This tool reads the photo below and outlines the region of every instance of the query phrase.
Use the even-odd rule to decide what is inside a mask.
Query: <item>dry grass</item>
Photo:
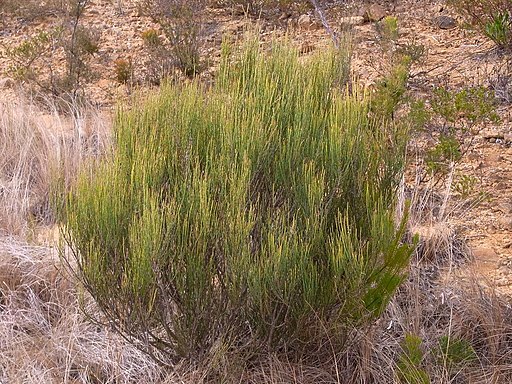
[[[70,106],[71,117],[62,117],[55,106],[50,104],[44,111],[28,100],[21,98],[14,101],[0,101],[0,232],[26,236],[39,224],[48,225],[53,223],[54,214],[50,206],[50,194],[56,185],[68,185],[73,179],[79,167],[87,158],[91,158],[105,151],[109,144],[109,122],[92,108],[78,111]]]
[[[63,275],[56,249],[46,245],[36,245],[36,235],[46,231],[45,238],[58,231],[52,228],[54,213],[50,205],[50,196],[57,184],[61,187],[71,183],[80,166],[104,152],[109,147],[109,122],[93,109],[72,110],[71,117],[62,116],[50,105],[43,109],[23,98],[13,101],[0,101],[0,383],[124,383],[157,382],[162,372],[150,359],[107,328],[91,324],[79,308],[82,303],[94,312],[94,304],[78,291],[76,284]]]
[[[124,383],[157,382],[161,374],[160,369],[149,358],[104,327],[97,326],[88,321],[80,310],[79,298],[90,304],[88,299],[81,297],[74,284],[61,273],[59,263],[55,256],[55,251],[48,247],[34,246],[11,238],[0,238],[0,383]]]

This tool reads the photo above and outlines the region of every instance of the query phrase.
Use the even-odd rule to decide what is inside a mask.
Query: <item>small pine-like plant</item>
[[[401,383],[406,384],[430,384],[431,381],[428,373],[422,366],[424,358],[424,353],[421,347],[422,340],[419,336],[408,334],[405,337],[401,345],[402,350],[397,363],[398,373],[398,377]]]
[[[445,371],[453,378],[459,374],[463,368],[477,359],[476,353],[470,342],[462,338],[457,338],[444,335],[440,338],[438,347],[435,352],[437,355],[439,364],[441,364],[445,367]]]
[[[159,34],[157,30],[151,28],[145,31],[141,34],[141,36],[145,44],[146,45],[151,48],[155,48],[161,46],[162,44]]]
[[[131,60],[122,59],[118,59],[114,61],[114,70],[116,79],[118,83],[124,84],[128,83],[132,78],[133,73],[133,69]]]
[[[341,347],[350,328],[364,325],[381,313],[403,278],[413,247],[401,243],[406,220],[395,221],[396,192],[402,176],[407,135],[403,127],[371,118],[367,95],[347,92],[340,74],[346,73],[348,54],[342,50],[327,50],[303,63],[297,50],[276,42],[268,56],[261,52],[256,41],[249,43],[240,56],[231,56],[227,44],[223,48],[223,58],[216,85],[207,88],[194,81],[180,85],[168,84],[142,104],[119,112],[116,124],[116,153],[92,175],[84,173],[68,198],[62,215],[65,238],[77,267],[77,273],[113,327],[150,354],[171,359],[198,359],[217,345],[227,352],[243,344],[250,355],[258,351],[285,351],[301,355],[327,346]]]
[[[458,180],[454,183],[454,191],[458,193],[461,197],[466,199],[472,196],[477,188],[478,180],[475,176],[463,174],[458,176]]]
[[[386,120],[393,119],[398,106],[405,100],[411,60],[408,56],[399,56],[393,60],[393,64],[388,75],[378,81],[376,84],[375,90],[372,96],[371,108],[370,109],[375,116]]]
[[[380,32],[381,38],[387,41],[395,41],[398,39],[399,29],[398,24],[398,20],[396,16],[387,16],[378,24],[378,31]]]
[[[511,16],[506,12],[503,12],[493,15],[492,20],[488,21],[485,26],[484,31],[487,37],[494,41],[499,47],[506,47],[512,44],[512,23]]]

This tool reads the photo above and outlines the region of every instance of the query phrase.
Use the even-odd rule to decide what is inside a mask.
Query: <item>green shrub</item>
[[[157,30],[153,29],[148,29],[141,34],[141,35],[147,55],[148,59],[145,66],[145,82],[155,85],[161,85],[162,80],[170,76],[175,68],[175,62],[173,58],[173,54],[168,46],[160,36]]]
[[[38,76],[35,72],[34,65],[40,59],[49,55],[51,50],[52,42],[56,39],[59,34],[59,30],[55,30],[50,33],[45,31],[40,32],[37,34],[26,39],[18,45],[6,47],[3,55],[8,61],[7,73],[16,80],[25,81],[30,81]]]
[[[90,59],[98,50],[99,31],[89,28],[85,28],[82,24],[82,18],[88,4],[89,0],[66,0],[59,11],[59,26],[38,33],[26,39],[17,45],[7,47],[4,51],[3,56],[8,62],[7,73],[33,90],[61,97],[65,95],[72,95],[75,100],[83,87],[84,83],[92,78],[89,63]],[[66,62],[64,66],[59,65],[62,61]]]
[[[398,20],[396,16],[385,16],[379,24],[377,24],[377,29],[379,33],[381,38],[389,42],[395,42],[398,38],[399,33]]]
[[[145,44],[149,47],[153,48],[158,47],[162,44],[158,31],[154,29],[148,29],[141,34],[141,36]]]
[[[447,336],[445,335],[440,338],[438,347],[435,351],[440,365],[441,363],[452,380],[453,379],[460,374],[463,369],[477,359],[476,353],[470,342],[467,340],[462,338]]]
[[[485,28],[484,30],[487,37],[494,41],[497,45],[501,47],[505,47],[511,43],[512,43],[512,22],[509,13],[502,12],[497,14],[493,15],[493,18],[485,24]]]
[[[512,48],[512,2],[509,0],[474,0],[470,1],[460,0],[450,0],[449,3],[451,5],[462,14],[468,18],[469,23],[495,42],[500,48]]]
[[[156,23],[161,27],[169,44],[169,50],[172,54],[175,61],[175,65],[188,77],[192,77],[201,72],[202,68],[202,63],[200,58],[201,40],[204,21],[203,22],[202,13],[206,4],[206,0],[141,0],[141,12],[147,15]]]
[[[415,335],[407,334],[401,344],[402,350],[397,363],[399,382],[406,384],[430,384],[431,380],[429,375],[424,368],[422,368],[424,357],[424,353],[421,347],[422,339]]]
[[[122,59],[118,59],[114,61],[114,70],[116,79],[118,83],[124,84],[128,83],[132,79],[133,75],[133,69],[131,60]]]
[[[479,130],[486,124],[490,122],[495,123],[499,121],[499,117],[496,112],[496,105],[493,93],[482,87],[471,87],[458,90],[451,90],[444,87],[434,89],[430,103],[432,108],[428,111],[423,102],[412,103],[409,117],[416,127],[426,127],[432,143],[425,155],[426,170],[432,175],[442,177],[451,169],[452,165],[459,162],[472,145],[475,132]]]
[[[116,154],[92,175],[83,175],[68,198],[63,216],[66,239],[81,279],[113,326],[148,352],[158,349],[171,358],[196,358],[220,345],[242,348],[252,354],[260,350],[296,353],[315,353],[326,346],[342,346],[347,330],[364,324],[380,314],[402,280],[412,249],[401,243],[405,224],[394,221],[395,193],[402,175],[407,134],[402,128],[370,119],[367,96],[347,93],[341,73],[346,73],[347,52],[327,50],[302,63],[296,50],[282,44],[274,44],[268,56],[258,50],[259,42],[252,42],[238,55],[230,56],[231,48],[224,44],[222,64],[216,85],[207,88],[196,82],[163,86],[159,92],[137,107],[119,111],[116,122]]]
[[[388,74],[383,78],[377,81],[374,92],[372,96],[371,111],[376,118],[380,118],[386,120],[393,119],[396,111],[400,104],[406,99],[407,83],[409,75],[411,60],[409,56],[399,56],[392,59],[392,65]]]

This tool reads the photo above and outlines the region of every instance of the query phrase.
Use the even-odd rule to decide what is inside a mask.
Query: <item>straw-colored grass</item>
[[[0,233],[16,234],[23,236],[33,235],[36,227],[40,225],[51,225],[55,220],[55,214],[50,199],[56,188],[66,188],[76,176],[79,166],[87,160],[105,152],[109,145],[109,120],[103,117],[94,109],[76,110],[70,105],[71,117],[62,116],[51,102],[44,108],[40,107],[21,96],[18,100],[0,101]]]
[[[31,245],[11,237],[1,237],[0,242],[0,382],[5,383],[53,384],[68,383],[156,383],[163,373],[151,359],[125,341],[106,327],[99,327],[88,320],[80,310],[80,299],[90,306],[91,302],[77,291],[76,284],[62,274],[60,264],[55,248]]]

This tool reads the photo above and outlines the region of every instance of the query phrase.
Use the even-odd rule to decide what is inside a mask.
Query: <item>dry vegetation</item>
[[[482,284],[481,278],[458,268],[471,262],[471,253],[455,221],[468,206],[478,204],[485,196],[454,196],[454,155],[449,151],[435,158],[435,164],[450,165],[425,183],[425,163],[418,168],[416,182],[401,183],[395,206],[402,210],[410,200],[410,211],[404,243],[417,245],[408,265],[408,277],[400,286],[382,314],[376,319],[349,328],[341,347],[328,331],[325,323],[318,322],[325,332],[322,345],[298,358],[281,345],[277,349],[257,351],[249,360],[242,345],[238,354],[221,343],[209,346],[199,359],[166,359],[161,350],[147,355],[148,348],[128,332],[118,334],[119,325],[101,311],[107,306],[97,304],[83,286],[83,273],[60,240],[59,214],[66,196],[81,173],[96,174],[96,163],[111,154],[111,116],[78,98],[58,95],[30,98],[19,92],[13,101],[0,101],[0,383],[159,383],[163,384],[180,383],[342,383],[512,383],[512,308],[509,297],[497,294],[492,283]],[[393,69],[382,83],[377,84],[374,96],[368,107],[368,115],[392,122],[398,109],[399,116],[412,106],[405,98],[410,61],[395,57],[389,62]],[[476,27],[506,50],[510,47],[512,25],[503,12],[511,12],[509,2],[489,1],[500,10],[501,19],[493,19],[491,15],[479,18],[467,4],[453,0],[452,4],[476,20]],[[58,17],[63,2],[49,1],[44,15],[34,11],[34,1],[18,8],[13,1],[5,1],[2,17],[23,15],[30,20],[42,17]],[[196,47],[189,51],[177,51],[173,63],[191,77],[202,69]],[[115,72],[119,83],[134,85],[132,61],[117,61]],[[151,49],[168,50],[169,41],[176,37],[174,27],[187,28],[182,19],[167,25],[167,40],[154,45]],[[479,100],[466,102],[455,114],[468,114],[467,105],[479,104]],[[149,83],[159,84],[162,71],[159,67]],[[264,3],[232,1],[256,9]],[[292,4],[282,0],[278,6],[285,9]],[[153,8],[161,18],[165,8]],[[453,136],[465,144],[468,137]],[[486,1],[478,0],[478,7],[485,7]],[[485,120],[487,111],[475,117]],[[156,58],[165,51],[152,51]],[[161,7],[166,1],[151,1]],[[154,127],[159,119],[149,117]],[[428,122],[422,118],[407,123]],[[414,234],[419,234],[418,244],[414,243]],[[392,28],[395,20],[387,19]],[[238,344],[248,339],[237,338]]]

